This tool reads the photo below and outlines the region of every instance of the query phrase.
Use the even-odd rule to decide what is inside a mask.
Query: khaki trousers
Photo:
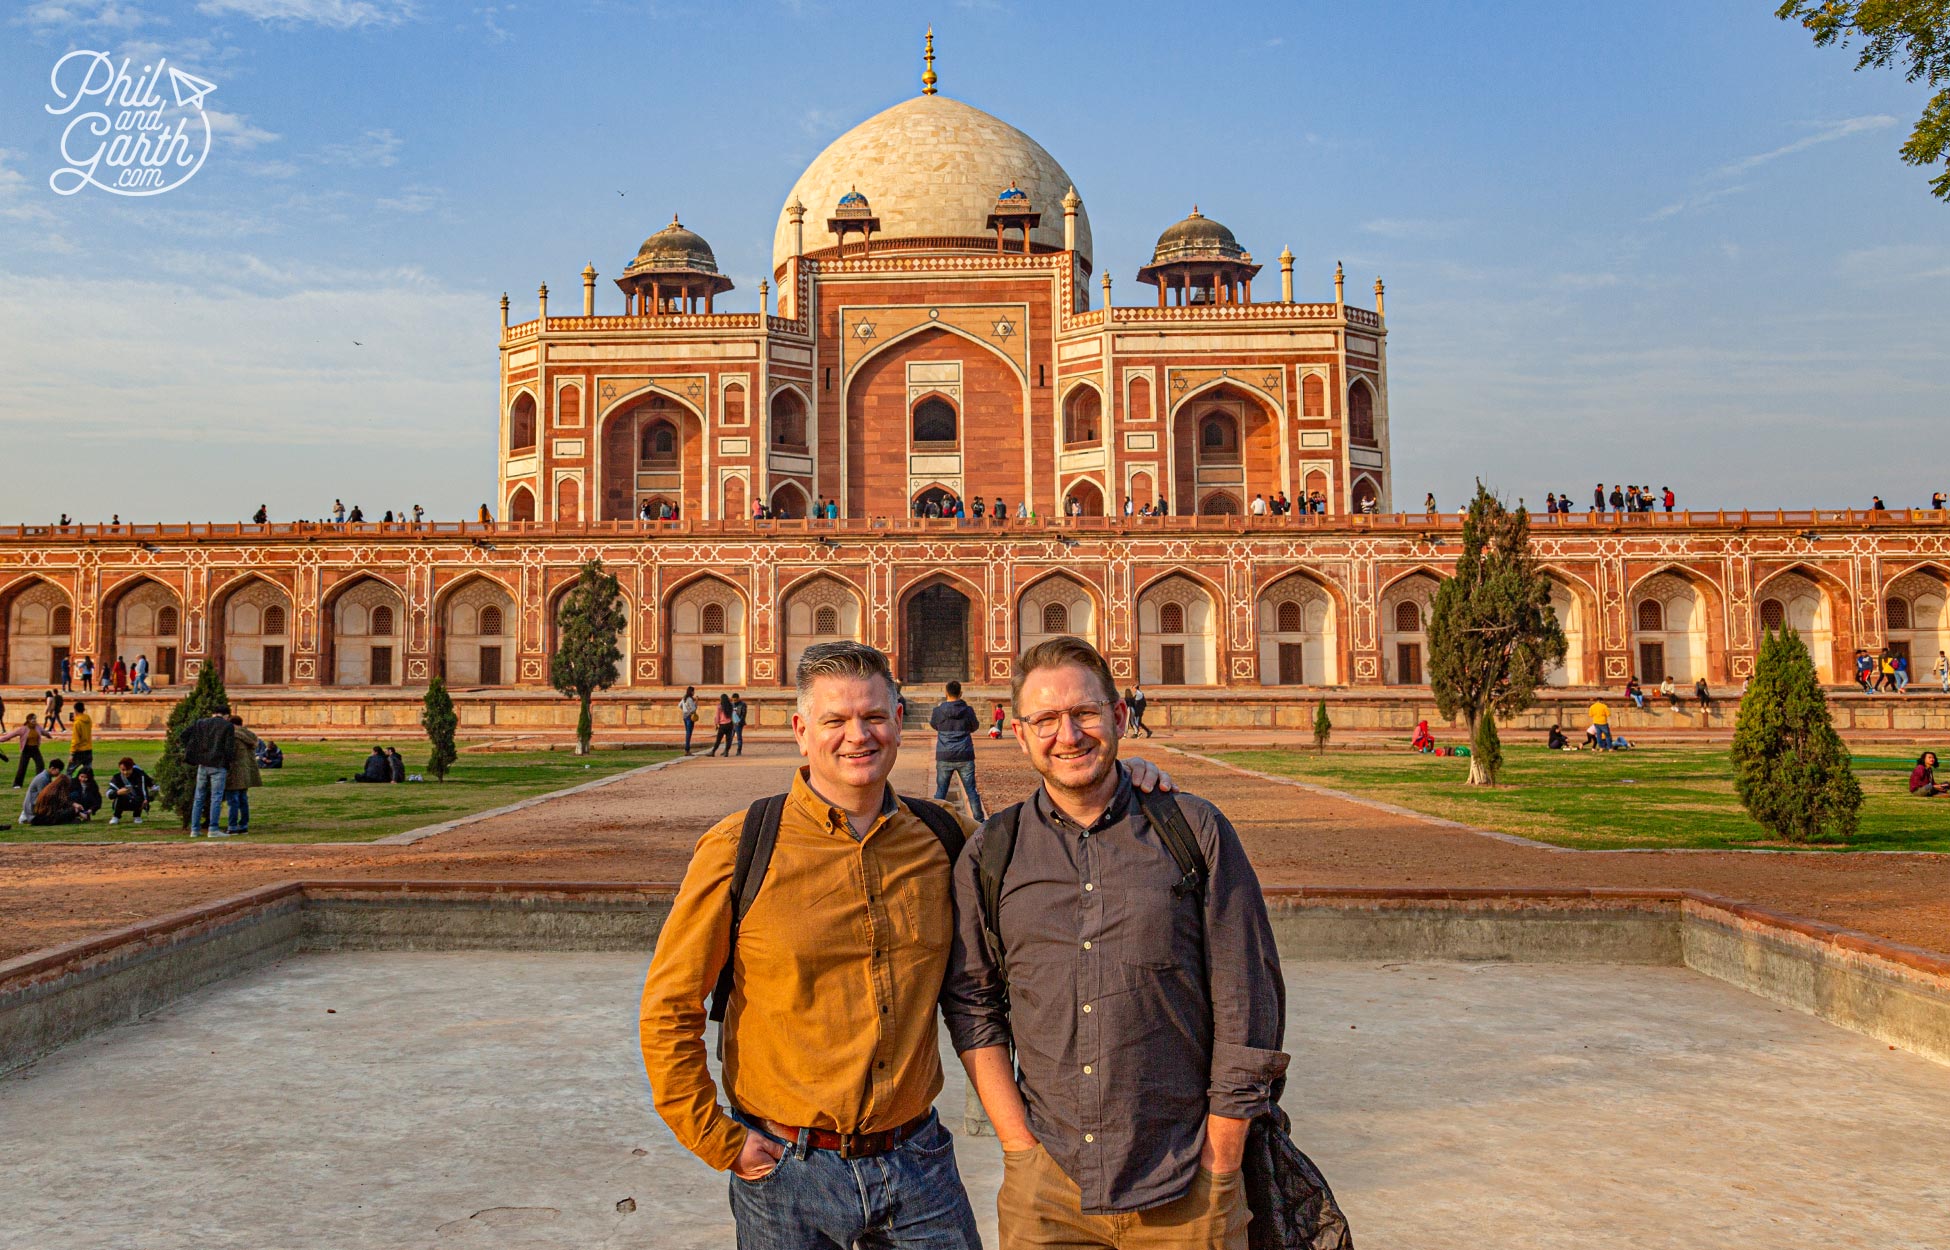
[[[1040,1144],[1027,1151],[1004,1152],[1004,1177],[997,1199],[1001,1250],[1246,1250],[1249,1212],[1240,1172],[1216,1176],[1200,1168],[1189,1191],[1175,1201],[1145,1211],[1097,1215],[1082,1213],[1080,1191]]]

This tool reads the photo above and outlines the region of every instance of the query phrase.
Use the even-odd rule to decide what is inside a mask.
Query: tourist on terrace
[[[1710,712],[1712,705],[1711,697],[1706,678],[1702,676],[1695,681],[1695,694],[1696,700],[1702,712]]]
[[[1606,498],[1603,486],[1601,482],[1594,487],[1593,502],[1593,512],[1602,515],[1606,509]]]
[[[1646,706],[1646,700],[1639,679],[1634,675],[1627,680],[1624,689],[1625,694],[1638,709],[1645,710]]]
[[[1871,693],[1874,661],[1866,650],[1858,648],[1855,654],[1855,679],[1863,693]]]
[[[73,662],[71,656],[63,655],[59,663],[58,670],[58,684],[60,689],[64,691],[71,691],[73,687]]]
[[[348,779],[353,782],[367,784],[389,783],[393,781],[390,763],[383,747],[375,744],[363,763],[362,772]]]
[[[1558,500],[1555,492],[1547,493],[1546,506],[1546,513],[1554,518],[1558,510]]]
[[[1893,674],[1896,693],[1905,695],[1910,678],[1908,657],[1904,654],[1899,653],[1893,656]]]
[[[1675,683],[1671,675],[1667,674],[1662,680],[1659,687],[1659,692],[1667,701],[1670,709],[1675,711],[1681,709],[1683,701],[1677,692]]]
[[[332,511],[332,516],[334,524],[343,524],[346,519],[346,508],[341,499],[335,499]]]
[[[1670,513],[1674,510],[1676,499],[1674,492],[1668,485],[1662,488],[1662,500],[1665,513]]]
[[[1255,494],[1250,506],[1250,514],[1256,517],[1263,517],[1267,515],[1267,505],[1263,494]]]
[[[684,728],[684,738],[683,751],[685,755],[691,754],[694,730],[698,716],[695,686],[687,686],[685,693],[679,704]]]
[[[1874,512],[1881,512],[1885,510],[1885,506],[1882,498],[1878,495],[1872,495],[1870,510]]]
[[[252,523],[259,525],[264,525],[268,523],[268,513],[267,508],[264,504],[260,504],[252,517]]]
[[[149,679],[150,671],[150,666],[147,655],[139,655],[131,670],[132,686],[133,692],[145,694],[153,692]]]
[[[1425,513],[1431,515],[1435,514],[1438,510],[1435,497],[1431,491],[1425,495],[1424,508]]]
[[[1950,695],[1950,655],[1946,655],[1945,651],[1939,650],[1939,656],[1932,674],[1939,678],[1942,692]]]
[[[991,513],[994,521],[998,526],[1005,522],[1008,514],[1005,499],[999,495],[994,498]]]
[[[1925,751],[1920,755],[1909,781],[1910,794],[1920,797],[1935,797],[1950,794],[1950,786],[1938,785],[1935,779],[1937,756],[1934,751]]]
[[[484,502],[479,506],[478,513],[478,522],[484,525],[491,525],[493,520],[492,515],[487,504]]]

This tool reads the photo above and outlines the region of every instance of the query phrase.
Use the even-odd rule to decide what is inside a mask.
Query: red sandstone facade
[[[1428,605],[1457,548],[1458,519],[1391,513],[1386,333],[1378,280],[1374,310],[1348,305],[1338,271],[1332,301],[1295,302],[1291,253],[1281,253],[1280,299],[1254,301],[1255,262],[1226,229],[1197,212],[1166,231],[1137,281],[1157,287],[1155,302],[1116,307],[1108,271],[1096,279],[1085,206],[1054,159],[1020,131],[930,90],[849,131],[808,168],[779,215],[772,275],[753,314],[710,311],[729,286],[704,239],[675,222],[649,239],[619,277],[624,313],[597,315],[595,268],[584,269],[581,316],[549,315],[512,325],[502,301],[499,523],[414,526],[194,526],[0,530],[0,680],[19,688],[49,685],[63,656],[149,658],[159,686],[219,663],[228,685],[369,690],[421,685],[438,673],[458,688],[544,687],[560,599],[582,561],[599,556],[620,578],[631,609],[622,686],[783,687],[806,644],[854,636],[889,651],[904,681],[1002,684],[1018,651],[1051,633],[1079,633],[1103,648],[1121,682],[1214,690],[1405,686],[1423,683]],[[1554,518],[1534,531],[1571,647],[1558,684],[1613,687],[1629,676],[1734,684],[1748,673],[1763,624],[1796,624],[1830,680],[1845,681],[1855,646],[1906,648],[1920,683],[1950,638],[1950,530],[1939,513],[1737,514]],[[917,504],[949,495],[1005,504],[1003,523],[912,520]],[[1254,497],[1327,498],[1327,516],[1254,517]],[[1168,500],[1175,516],[1127,518],[1124,505]],[[830,500],[838,519],[805,519]]]

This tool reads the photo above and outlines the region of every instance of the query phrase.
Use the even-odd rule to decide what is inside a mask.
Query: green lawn
[[[1552,752],[1540,747],[1506,745],[1502,785],[1490,791],[1465,785],[1469,761],[1394,750],[1331,749],[1321,756],[1308,749],[1222,752],[1217,757],[1239,766],[1367,796],[1440,817],[1578,849],[1779,847],[1745,815],[1733,791],[1729,752],[1724,748],[1654,746],[1613,753]],[[1920,799],[1909,796],[1906,782],[1915,757],[1864,753],[1854,761],[1865,796],[1859,835],[1842,850],[1950,851],[1950,799]]]
[[[370,840],[485,810],[671,757],[675,750],[642,747],[602,750],[581,758],[568,751],[465,751],[442,783],[430,780],[397,785],[361,785],[337,780],[358,773],[371,743],[284,743],[286,767],[264,773],[264,786],[251,790],[251,833],[235,842],[330,842]],[[10,808],[0,831],[0,842],[149,841],[184,838],[173,813],[154,809],[142,826],[125,822],[110,828],[105,814],[81,825],[41,828],[17,825],[18,808]],[[97,762],[102,777],[124,753],[152,771],[161,743],[117,740],[98,743]],[[401,747],[410,773],[424,773],[425,743]],[[17,806],[22,792],[6,790]]]

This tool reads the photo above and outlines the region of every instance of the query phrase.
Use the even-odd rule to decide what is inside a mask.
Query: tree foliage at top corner
[[[1950,204],[1950,65],[1950,0],[1785,0],[1776,10],[1777,18],[1797,21],[1812,34],[1818,48],[1834,44],[1846,47],[1859,40],[1857,69],[1901,67],[1907,81],[1922,83],[1935,90],[1900,152],[1905,163],[1927,168],[1944,161],[1947,168],[1930,182],[1933,196]]]

